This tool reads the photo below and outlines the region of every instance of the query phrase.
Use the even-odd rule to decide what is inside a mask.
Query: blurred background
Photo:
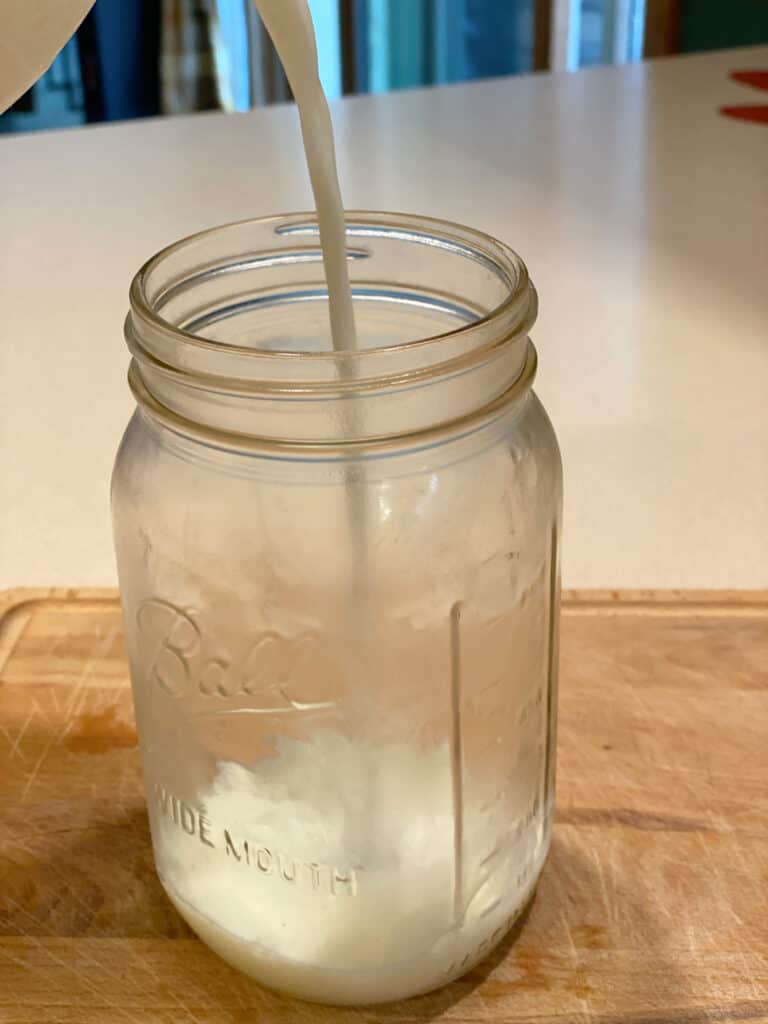
[[[329,97],[548,70],[572,70],[593,65],[629,62],[664,55],[768,42],[768,0],[309,0],[317,31],[323,84]],[[22,132],[149,116],[217,109],[233,111],[289,100],[291,94],[274,51],[250,0],[96,0],[94,8],[42,78],[0,120],[0,132]]]

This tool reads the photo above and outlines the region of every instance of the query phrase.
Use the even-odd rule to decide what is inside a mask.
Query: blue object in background
[[[252,105],[250,51],[250,32],[247,5],[243,0],[214,0],[211,4],[211,16],[214,56],[217,66],[221,106],[229,111],[247,111]]]
[[[159,114],[160,0],[137,0],[127,3],[123,0],[98,0],[78,32],[86,115],[88,121],[110,121],[150,116]]]
[[[35,131],[56,128],[80,127],[85,121],[79,55],[77,41],[73,37],[62,49],[49,68],[26,94],[8,111],[0,115],[0,133]]]
[[[367,79],[357,83],[359,91],[381,92],[389,89],[454,82],[530,71],[533,64],[533,38],[534,0],[370,0],[357,0],[357,21],[366,25]]]
[[[646,0],[581,0],[579,14],[578,37],[578,67],[635,62],[642,59],[644,37]]]
[[[533,47],[534,21],[533,0],[516,0],[516,2],[500,3],[495,0],[464,0],[461,31],[455,35],[463,46],[463,59],[455,78],[437,79],[441,81],[456,81],[505,75],[530,71],[533,65]],[[442,0],[441,6],[448,6],[456,0]]]
[[[338,0],[309,0],[309,5],[314,23],[317,42],[320,78],[328,99],[334,99],[342,94],[342,66]]]
[[[357,76],[358,91],[380,92],[395,88],[457,82],[533,71],[537,8],[543,0],[356,0],[355,21],[365,27],[367,74]],[[572,10],[570,22],[571,68],[599,64],[621,63],[641,59],[645,19],[645,0],[569,0]]]

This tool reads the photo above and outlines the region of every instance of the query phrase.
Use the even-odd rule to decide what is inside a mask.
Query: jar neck
[[[347,213],[348,252],[359,348],[352,352],[334,352],[330,345],[326,291],[316,221],[311,214],[277,217],[224,226],[182,240],[151,259],[134,278],[125,333],[133,357],[129,379],[136,398],[149,414],[175,431],[206,441],[215,438],[228,445],[263,448],[329,448],[398,444],[410,438],[415,444],[467,429],[500,413],[532,384],[536,356],[527,334],[536,316],[536,296],[523,263],[510,249],[486,235],[460,226],[419,217],[373,213]]]

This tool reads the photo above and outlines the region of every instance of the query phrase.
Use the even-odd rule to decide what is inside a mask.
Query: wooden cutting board
[[[193,936],[166,900],[153,871],[118,603],[112,592],[50,590],[0,594],[0,1021],[4,1024],[233,1024],[437,1022],[468,1024],[706,1024],[710,1022],[768,1022],[768,594],[596,593],[567,595],[563,616],[557,823],[552,850],[530,917],[516,945],[509,942],[465,978],[438,993],[388,1007],[356,1010],[313,1007],[270,994],[224,965]]]

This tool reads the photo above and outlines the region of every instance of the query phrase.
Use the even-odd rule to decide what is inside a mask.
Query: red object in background
[[[720,108],[720,113],[726,116],[734,119],[757,123],[768,124],[768,105],[764,106],[727,106]]]
[[[768,124],[768,105],[741,105],[737,106],[727,106],[720,108],[720,114],[734,119],[763,124]],[[738,83],[761,90],[768,90],[768,71],[735,71],[730,73],[730,78]]]
[[[763,90],[768,90],[768,71],[735,71],[730,74],[730,78],[742,84]]]

